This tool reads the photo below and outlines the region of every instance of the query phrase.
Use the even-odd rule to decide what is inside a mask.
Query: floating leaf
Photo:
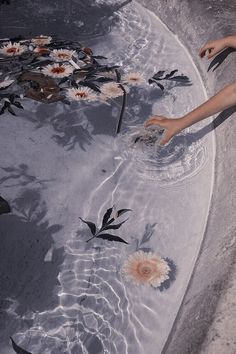
[[[121,74],[120,73],[116,68],[115,71],[117,78],[117,82],[120,82],[121,80]]]
[[[166,75],[164,79],[167,79],[171,77],[177,72],[178,72],[178,69],[171,71],[170,73]]]
[[[160,77],[164,75],[165,71],[159,71],[151,78],[155,79],[159,79]]]
[[[132,211],[132,209],[120,209],[120,211],[119,209],[117,213],[119,215],[116,217],[118,217],[129,211]]]
[[[87,221],[83,220],[80,216],[79,218],[82,219],[80,220],[89,226],[87,227],[89,227],[92,234],[95,235],[96,233],[96,225],[94,223]]]
[[[11,336],[10,338],[12,342],[12,346],[15,352],[19,354],[33,354],[21,348],[16,344],[12,338]]]
[[[114,80],[112,78],[100,77],[101,78],[96,78],[95,81],[104,83],[105,82],[110,82]]]
[[[106,225],[111,215],[113,208],[114,207],[107,209],[106,213],[104,215],[102,223],[102,227]]]
[[[126,219],[126,220],[118,224],[114,225],[108,225],[101,229],[104,230],[113,229],[114,230],[119,229],[122,225],[123,224],[129,219]]]
[[[20,109],[24,109],[20,102],[16,101],[12,103],[14,105],[18,108]]]
[[[190,82],[190,80],[187,76],[183,75],[178,76],[172,77],[167,80],[170,80],[180,82]]]
[[[79,83],[80,85],[88,87],[95,91],[100,93],[101,92],[98,86],[91,82],[81,81]]]
[[[10,105],[8,108],[9,113],[13,114],[12,115],[16,116],[16,114]]]
[[[11,209],[7,201],[0,196],[0,216],[1,214],[10,213],[11,211]]]
[[[97,59],[107,59],[109,58],[99,55],[95,56],[92,56],[92,58]]]
[[[113,241],[121,242],[127,244],[129,243],[127,242],[120,237],[119,236],[115,236],[110,234],[101,234],[97,236],[97,238],[106,239],[104,240]]]

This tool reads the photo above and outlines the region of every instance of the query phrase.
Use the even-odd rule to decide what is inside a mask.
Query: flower
[[[53,64],[49,64],[42,70],[43,74],[56,78],[60,78],[71,75],[72,74],[74,69],[72,66],[68,65]]]
[[[139,251],[129,256],[128,260],[125,263],[123,267],[123,271],[126,277],[132,280],[137,284],[150,285],[154,287],[159,287],[163,282],[169,278],[168,273],[169,275],[170,269],[168,263],[164,259],[159,256],[152,253],[146,253],[142,251]]]
[[[14,42],[13,44],[11,41],[9,41],[0,49],[0,53],[1,53],[8,56],[20,55],[27,50],[27,47],[18,43]]]
[[[132,72],[134,73],[129,73],[124,75],[122,79],[124,82],[133,86],[136,86],[141,84],[145,82],[144,78],[143,77],[140,73]]]
[[[90,88],[81,86],[82,87],[67,89],[67,97],[71,100],[82,101],[86,100],[89,101],[93,101],[98,99],[97,95],[95,94],[94,93]]]
[[[49,53],[49,49],[45,47],[43,47],[37,46],[33,51],[38,54],[41,55]]]
[[[108,97],[113,98],[118,97],[123,95],[123,91],[119,85],[120,84],[113,82],[109,82],[111,83],[106,83],[102,85],[100,89],[102,93]]]
[[[14,81],[15,80],[8,80],[8,78],[4,79],[6,80],[0,81],[0,89],[2,89],[6,88],[11,85]]]
[[[48,36],[41,35],[39,36],[38,36],[34,38],[33,37],[31,41],[36,45],[39,46],[43,46],[48,44],[52,41],[52,37]]]
[[[68,61],[72,59],[72,56],[76,57],[76,51],[69,50],[65,49],[55,49],[51,52],[50,56],[57,61]]]

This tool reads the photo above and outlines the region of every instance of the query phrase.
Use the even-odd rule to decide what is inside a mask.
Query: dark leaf
[[[16,101],[12,103],[13,105],[20,109],[24,109],[20,102]]]
[[[156,81],[152,79],[149,79],[148,82],[149,84],[156,83]]]
[[[10,338],[12,342],[12,346],[15,352],[19,354],[33,354],[21,348],[16,344],[12,338],[11,336]]]
[[[102,227],[104,227],[107,223],[111,215],[113,208],[114,207],[107,209],[106,213],[104,215],[102,223]]]
[[[71,80],[71,85],[76,88],[78,88],[79,87],[75,80]]]
[[[96,55],[98,56],[92,56],[92,58],[97,59],[106,59],[108,58],[100,55]]]
[[[167,80],[170,80],[180,82],[190,82],[190,80],[187,76],[182,75],[178,76],[172,77]]]
[[[67,77],[65,77],[61,79],[59,83],[59,85],[66,82],[66,80],[67,82],[69,78]]]
[[[9,113],[13,114],[12,115],[16,116],[16,114],[10,105],[8,108]]]
[[[103,230],[113,229],[114,230],[119,229],[122,225],[124,223],[129,219],[126,219],[126,220],[118,224],[114,225],[108,225],[103,228]]]
[[[116,68],[115,71],[117,78],[117,82],[120,82],[121,80],[121,74],[120,73]]]
[[[120,209],[120,211],[119,209],[117,213],[119,215],[116,217],[118,217],[129,211],[132,211],[132,209]]]
[[[120,237],[119,236],[115,236],[110,234],[101,234],[97,236],[97,238],[106,239],[104,240],[113,241],[121,242],[127,244],[128,244],[127,242]]]
[[[1,116],[4,112],[6,108],[5,105],[1,108],[0,113]]]
[[[96,78],[95,81],[100,82],[104,83],[102,82],[108,82],[115,81],[111,78],[101,77],[100,78]]]
[[[101,92],[98,86],[91,82],[81,81],[79,83],[80,85],[88,87],[94,90],[95,91],[100,93]]]
[[[160,77],[164,75],[165,71],[159,71],[151,78],[155,79],[159,79]]]
[[[11,209],[7,201],[0,196],[0,216],[1,214],[10,213],[11,211]]]
[[[89,227],[92,234],[95,235],[96,233],[96,225],[94,223],[87,221],[83,220],[80,216],[79,218],[82,219],[80,220],[89,226],[87,227]]]
[[[172,71],[163,78],[166,79],[167,79],[171,77],[177,72],[178,72],[178,69]]]

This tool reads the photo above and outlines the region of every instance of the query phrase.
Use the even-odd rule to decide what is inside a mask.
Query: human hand
[[[145,128],[146,128],[152,125],[157,125],[165,129],[165,131],[162,138],[160,142],[160,145],[164,145],[168,143],[172,137],[176,135],[178,133],[184,128],[181,123],[181,118],[174,119],[170,119],[162,116],[151,116],[144,124]]]
[[[200,50],[199,52],[199,56],[203,58],[206,54],[207,56],[207,58],[210,59],[217,54],[229,46],[228,44],[227,37],[224,38],[212,41],[207,42]],[[208,50],[208,54],[207,52]]]

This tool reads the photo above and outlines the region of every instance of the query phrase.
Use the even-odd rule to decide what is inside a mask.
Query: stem
[[[126,99],[127,95],[126,91],[121,83],[120,85],[119,83],[119,87],[122,89],[123,93],[123,99],[122,106],[119,119],[116,131],[116,134],[120,133],[120,131],[122,123],[124,112],[126,104]]]
[[[96,234],[88,240],[85,242],[88,242],[93,239],[96,238],[97,234]]]

